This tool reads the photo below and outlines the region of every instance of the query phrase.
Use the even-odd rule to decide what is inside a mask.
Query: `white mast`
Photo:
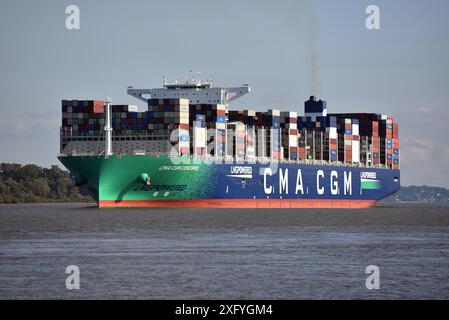
[[[111,99],[107,96],[105,115],[106,114],[105,125],[104,129],[105,131],[105,157],[109,157],[112,153],[112,136],[111,115],[111,108],[110,110]]]

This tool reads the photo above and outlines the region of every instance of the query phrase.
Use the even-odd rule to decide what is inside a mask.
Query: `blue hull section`
[[[210,191],[209,199],[300,199],[373,200],[378,201],[398,191],[400,187],[400,171],[388,169],[351,167],[345,166],[331,166],[288,164],[271,163],[266,165],[258,164],[213,164],[212,177],[213,186],[206,181],[204,187],[208,186]]]

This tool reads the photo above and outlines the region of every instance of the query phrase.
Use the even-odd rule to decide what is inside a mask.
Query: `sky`
[[[251,84],[252,92],[230,104],[232,109],[249,108],[263,111],[270,108],[303,112],[303,103],[312,93],[328,102],[328,112],[374,112],[391,115],[400,125],[401,175],[402,185],[426,185],[448,187],[449,137],[449,0],[369,0],[323,0],[319,1],[281,0],[276,1],[148,0],[39,0],[0,0],[0,162],[34,163],[44,166],[58,164],[61,99],[103,99],[108,95],[116,103],[140,105],[141,110],[145,109],[141,102],[126,94],[126,87],[147,88],[161,87],[163,75],[169,79],[180,79],[191,70],[198,71],[205,79],[213,74],[216,86],[239,86],[245,83]],[[68,30],[65,24],[67,16],[65,10],[68,5],[77,5],[80,10],[80,30]],[[380,30],[367,30],[365,8],[374,4],[380,9]]]

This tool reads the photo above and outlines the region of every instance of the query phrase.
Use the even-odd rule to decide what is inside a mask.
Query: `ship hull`
[[[127,155],[122,157],[112,156],[107,158],[101,157],[65,156],[58,158],[75,178],[79,185],[85,184],[100,207],[188,207],[211,208],[364,208],[372,206],[378,201],[398,191],[400,187],[400,170],[328,165],[285,163],[229,163],[219,162],[215,163],[196,160],[189,157],[180,157],[173,160],[164,156],[142,155]]]

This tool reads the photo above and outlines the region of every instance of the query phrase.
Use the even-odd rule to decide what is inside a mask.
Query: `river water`
[[[26,205],[0,205],[0,299],[292,299],[449,299],[449,206],[407,205],[382,206],[361,210],[331,209],[182,209],[99,209],[89,204],[32,204]],[[66,268],[75,264],[80,270],[80,290],[66,289]],[[365,272],[368,265],[379,267],[380,289],[368,290],[364,282],[368,276]]]

